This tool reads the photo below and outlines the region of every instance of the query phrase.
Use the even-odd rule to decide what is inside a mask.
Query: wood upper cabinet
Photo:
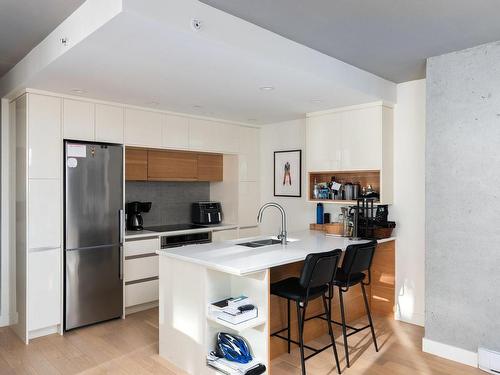
[[[135,181],[223,181],[223,154],[202,153],[173,150],[164,150],[133,148],[127,148],[125,154],[125,170],[126,180]]]
[[[198,154],[198,159],[197,172],[198,180],[203,181],[212,181],[214,182],[223,180],[223,154]]]
[[[148,152],[146,149],[142,149],[126,148],[125,155],[125,176],[126,180],[137,181],[146,181],[148,178]]]
[[[178,151],[171,151],[149,150],[148,153],[148,180],[165,181],[198,181],[198,157],[197,153]]]

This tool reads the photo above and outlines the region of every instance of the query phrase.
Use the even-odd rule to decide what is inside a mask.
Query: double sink
[[[273,245],[282,243],[281,242],[281,241],[277,239],[275,239],[269,238],[271,239],[266,239],[251,241],[249,242],[239,243],[236,245],[243,246],[244,246],[252,248],[256,248],[260,247]]]

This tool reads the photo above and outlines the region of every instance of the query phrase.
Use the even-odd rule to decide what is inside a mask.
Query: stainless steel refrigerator
[[[65,315],[64,328],[67,330],[119,317],[123,314],[123,255],[122,251],[124,223],[123,206],[123,148],[119,145],[96,143],[65,141],[64,147],[65,177],[65,200],[64,204],[65,232],[65,249],[64,253],[65,269]]]

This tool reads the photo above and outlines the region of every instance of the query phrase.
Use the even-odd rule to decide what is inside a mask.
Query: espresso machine
[[[126,204],[127,224],[127,229],[131,231],[143,231],[143,219],[141,213],[146,213],[150,211],[152,204],[151,202],[143,202],[133,201],[135,202],[130,202]]]

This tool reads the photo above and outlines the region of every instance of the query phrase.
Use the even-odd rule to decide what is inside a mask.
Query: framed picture
[[[274,151],[274,196],[287,197],[301,197],[301,182],[302,178],[301,157],[301,150],[291,150],[287,151]]]

